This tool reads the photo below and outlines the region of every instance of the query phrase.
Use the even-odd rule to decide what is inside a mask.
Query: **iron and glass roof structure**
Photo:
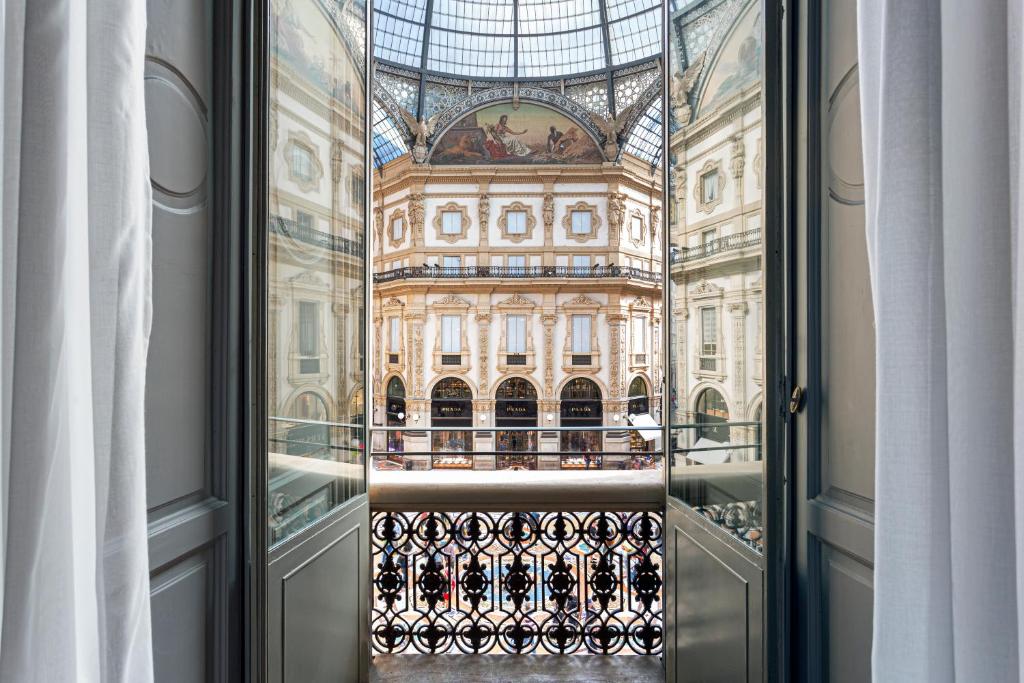
[[[374,115],[375,161],[379,166],[396,157],[395,149],[410,149],[413,133],[407,119],[428,120],[487,90],[510,89],[518,96],[522,92],[547,92],[545,103],[573,114],[577,119],[595,116],[614,120],[635,105],[622,145],[628,152],[656,165],[660,148],[660,128],[655,146],[649,135],[651,122],[660,122],[660,98],[653,97],[661,78],[661,3],[657,0],[377,0],[374,4],[374,46],[376,86],[382,107]]]

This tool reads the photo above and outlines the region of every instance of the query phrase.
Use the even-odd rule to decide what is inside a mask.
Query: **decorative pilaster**
[[[553,244],[554,207],[554,198],[552,192],[548,192],[544,195],[542,211],[544,227],[544,240],[546,246]]]
[[[488,242],[490,211],[490,194],[482,193],[479,198],[478,212],[479,224],[479,244],[481,249],[486,249],[489,243]]]
[[[491,321],[491,317],[490,313],[477,313],[475,317],[478,324],[479,356],[479,396],[485,396],[489,394],[489,334]]]
[[[425,399],[424,385],[425,381],[424,372],[425,363],[424,346],[424,332],[423,328],[424,318],[422,314],[409,315],[412,328],[412,356],[411,361],[412,383],[412,397],[419,399]]]
[[[546,313],[541,316],[544,332],[544,395],[546,399],[554,399],[554,361],[553,338],[554,327],[558,317],[554,314]]]
[[[410,195],[408,206],[408,214],[410,226],[412,230],[413,243],[414,247],[424,247],[424,222],[425,218],[424,195],[421,193],[414,193]]]
[[[384,232],[384,210],[380,207],[374,207],[374,232],[379,255],[383,258]]]
[[[606,320],[609,326],[610,336],[609,383],[610,399],[621,399],[625,392],[626,384],[625,370],[627,365],[625,361],[626,353],[626,341],[625,332],[627,316],[621,313],[615,313],[606,315]]]
[[[653,315],[651,319],[653,339],[652,340],[652,354],[651,375],[652,382],[654,387],[661,386],[663,371],[663,366],[661,360],[661,329],[660,331],[661,320],[658,315]],[[655,393],[658,393],[656,388]]]
[[[745,406],[746,375],[745,370],[745,334],[746,316],[748,307],[745,301],[729,304],[729,310],[731,314],[733,333],[733,395],[736,405],[740,407]]]
[[[609,246],[614,248],[619,246],[621,232],[626,214],[625,195],[614,192],[610,192],[608,196],[609,239]]]
[[[650,232],[652,251],[657,243],[658,229],[660,225],[661,211],[661,206],[650,206]]]
[[[689,409],[688,400],[690,388],[690,379],[687,373],[687,332],[689,313],[689,308],[684,305],[673,310],[673,323],[672,346],[670,350],[670,356],[675,362],[672,390],[670,394],[672,402],[670,406],[670,415],[674,422],[681,423],[687,421],[686,414]]]
[[[372,382],[374,396],[383,394],[382,380],[385,363],[386,345],[383,338],[383,317],[380,315],[375,315],[373,320],[374,322],[374,347],[373,356],[375,360],[373,368]]]

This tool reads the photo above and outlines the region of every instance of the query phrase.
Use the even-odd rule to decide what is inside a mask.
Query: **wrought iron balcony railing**
[[[673,252],[672,259],[673,263],[687,262],[757,245],[761,243],[761,231],[759,227],[745,232],[725,236],[714,239],[695,247],[685,247]]]
[[[378,284],[407,279],[461,279],[484,278],[509,279],[567,278],[574,279],[611,278],[621,278],[652,283],[660,283],[662,274],[633,267],[613,266],[578,267],[564,266],[527,266],[523,267],[489,266],[474,266],[448,267],[425,265],[392,269],[374,274],[374,282]]]
[[[271,233],[289,237],[299,242],[316,247],[361,258],[364,254],[364,243],[362,242],[331,234],[298,224],[296,221],[278,216],[272,216],[269,221]]]
[[[515,511],[501,512],[374,511],[372,518],[373,576],[372,645],[375,653],[560,654],[618,654],[658,655],[662,650],[664,634],[662,619],[662,513],[650,511],[546,512]]]

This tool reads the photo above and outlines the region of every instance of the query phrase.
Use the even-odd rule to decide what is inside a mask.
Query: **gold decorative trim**
[[[581,201],[567,207],[565,215],[562,222],[568,239],[581,243],[597,239],[597,234],[602,224],[598,211],[598,206]],[[572,219],[573,213],[578,211],[581,212],[589,212],[591,215],[591,228],[590,232],[585,234],[575,233],[572,230]]]
[[[703,213],[711,213],[716,207],[722,203],[726,181],[725,175],[722,169],[722,165],[720,160],[712,160],[708,159],[697,174],[697,181],[694,188],[694,198],[696,203],[697,211]],[[713,200],[706,202],[704,200],[704,188],[708,175],[713,172],[717,174],[717,194]]]
[[[534,229],[537,222],[531,206],[518,201],[513,202],[513,203],[503,206],[499,217],[497,221],[497,225],[503,238],[513,243],[519,243],[532,238]],[[508,214],[511,212],[522,212],[526,214],[526,225],[525,232],[520,234],[513,234],[508,232]]]

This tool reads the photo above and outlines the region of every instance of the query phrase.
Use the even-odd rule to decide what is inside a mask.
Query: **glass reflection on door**
[[[364,2],[333,3],[320,0],[271,0],[268,147],[267,303],[268,531],[270,544],[280,543],[365,489],[363,405],[364,337],[364,275],[366,130],[364,52],[366,35]]]
[[[762,553],[763,462],[760,443],[761,404],[764,386],[763,359],[762,201],[763,197],[762,17],[760,0],[745,0],[725,5],[709,0],[670,3],[669,56],[668,176],[670,264],[669,291],[671,356],[669,478],[669,493],[728,532],[737,542]]]

